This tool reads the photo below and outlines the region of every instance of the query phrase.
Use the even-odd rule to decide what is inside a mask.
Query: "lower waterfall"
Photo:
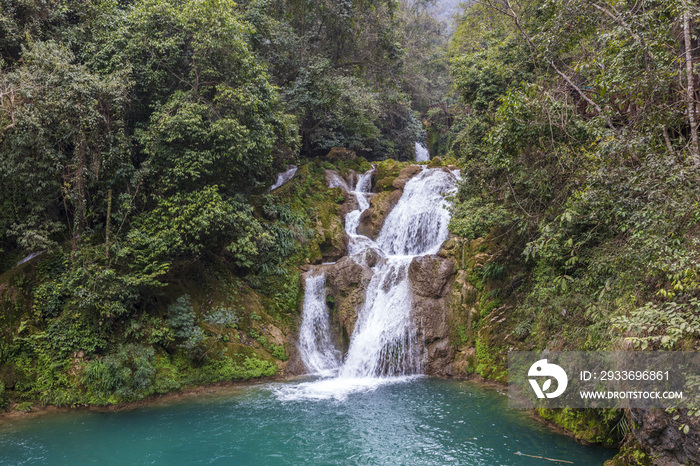
[[[331,187],[340,187],[356,197],[359,208],[345,215],[345,229],[349,236],[348,256],[359,264],[366,264],[368,252],[373,251],[372,275],[351,337],[347,354],[343,355],[332,343],[325,291],[325,277],[322,265],[308,273],[305,280],[305,295],[298,347],[302,359],[309,373],[319,375],[321,379],[286,388],[280,395],[284,398],[342,398],[353,391],[370,389],[382,384],[400,381],[422,373],[422,346],[416,337],[416,329],[411,318],[412,299],[408,273],[409,266],[415,257],[437,253],[448,236],[449,213],[445,196],[456,191],[458,172],[439,168],[425,168],[408,181],[398,202],[386,218],[376,241],[356,232],[362,214],[369,206],[372,170],[358,176],[355,183],[348,183],[340,177],[331,178]]]

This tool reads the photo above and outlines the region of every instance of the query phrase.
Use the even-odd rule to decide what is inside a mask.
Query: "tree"
[[[115,177],[128,161],[123,124],[123,107],[128,83],[120,73],[101,76],[90,72],[84,65],[77,64],[71,52],[53,41],[34,43],[23,51],[23,65],[2,77],[1,119],[3,128],[0,134],[0,163],[4,168],[0,174],[0,204],[9,215],[3,217],[7,233],[25,250],[33,251],[45,249],[59,241],[55,234],[62,231],[77,244],[86,229],[104,221],[105,190],[114,187]]]

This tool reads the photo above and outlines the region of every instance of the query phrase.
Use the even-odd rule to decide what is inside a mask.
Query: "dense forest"
[[[424,137],[419,114],[440,100],[449,83],[442,24],[426,13],[426,5],[381,1],[266,0],[237,3],[225,0],[47,1],[3,1],[0,8],[0,270],[3,274],[0,352],[0,404],[13,400],[26,407],[37,401],[54,404],[113,403],[207,382],[272,375],[287,357],[286,339],[269,333],[269,325],[289,330],[298,311],[300,287],[298,266],[321,254],[325,233],[317,222],[324,194],[339,196],[323,185],[323,165],[306,166],[297,177],[308,181],[285,198],[267,193],[276,173],[306,157],[325,156],[332,147],[343,147],[369,159],[413,159],[414,142]]]
[[[685,1],[537,1],[483,0],[466,7],[449,48],[455,87],[467,108],[451,129],[450,149],[463,163],[464,180],[452,225],[453,233],[470,239],[487,235],[500,245],[493,260],[484,269],[484,275],[497,278],[488,307],[508,313],[508,322],[502,328],[479,332],[476,357],[502,359],[510,344],[522,349],[641,350],[698,350],[700,341],[700,240],[698,233],[700,190],[699,180],[697,38],[698,4]],[[670,435],[697,431],[697,411],[690,410],[691,419],[677,414],[667,417]],[[643,414],[632,412],[616,426],[644,426]],[[552,417],[574,426],[583,413],[549,413]],[[631,454],[627,461],[635,462],[645,455]],[[693,436],[674,440],[694,444]],[[695,463],[693,455],[676,461]],[[492,368],[482,366],[485,376]]]
[[[423,141],[436,157],[462,168],[462,183],[453,204],[452,235],[465,241],[482,239],[491,259],[469,277],[481,294],[478,316],[469,329],[455,328],[456,344],[476,347],[470,372],[503,382],[508,349],[613,350],[699,350],[700,335],[700,145],[698,133],[698,4],[685,0],[479,0],[461,5],[452,25],[434,18],[431,13],[449,11],[455,2],[376,0],[85,0],[0,0],[0,405],[29,409],[34,402],[64,405],[117,403],[204,383],[274,375],[289,355],[287,333],[293,333],[301,299],[300,266],[332,257],[337,246],[333,233],[343,193],[326,187],[323,169],[367,171],[369,163],[386,159],[412,161],[415,141]],[[596,412],[606,432],[588,440],[628,439],[620,458],[632,463],[650,460],[633,426],[643,426],[642,413]],[[591,427],[590,414],[568,411],[539,414],[575,432]],[[699,408],[665,420],[680,435],[697,434]],[[269,193],[275,175],[292,163],[300,166],[293,185]],[[488,326],[494,315],[506,315],[503,324]],[[343,152],[344,147],[358,158],[328,157]]]

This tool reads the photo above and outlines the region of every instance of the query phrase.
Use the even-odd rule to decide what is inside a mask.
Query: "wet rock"
[[[444,297],[449,291],[449,287],[446,286],[449,280],[455,274],[455,268],[452,261],[435,255],[418,257],[413,260],[409,268],[409,277],[413,292],[419,296],[439,298]]]
[[[412,318],[415,326],[418,330],[418,338],[424,346],[425,356],[425,371],[427,375],[447,376],[452,375],[452,363],[454,359],[454,345],[450,344],[450,319],[449,292],[455,276],[455,268],[453,262],[435,255],[416,257],[411,263],[408,272],[409,281],[413,295]]]
[[[339,188],[343,191],[346,192],[351,190],[352,180],[349,180],[345,177],[344,177],[334,170],[325,169],[324,172],[326,183],[327,186],[331,188]]]
[[[425,365],[424,370],[427,375],[442,376],[451,375],[451,364],[454,358],[454,346],[450,344],[449,338],[450,330],[448,323],[448,309],[444,299],[438,299],[414,296],[413,300],[412,317],[414,325],[417,330],[417,338],[424,348]]]
[[[335,216],[330,216],[325,223],[323,219],[319,219],[315,229],[317,236],[322,261],[335,261],[347,254],[349,238],[339,217]]]
[[[359,205],[355,195],[345,194],[345,198],[344,202],[340,205],[339,210],[339,214],[341,218],[345,219],[348,213],[359,209]]]
[[[411,165],[406,167],[400,171],[398,177],[392,182],[392,186],[396,189],[403,189],[408,181],[416,175],[422,171],[422,166]]]
[[[358,227],[357,232],[372,239],[377,238],[386,218],[398,202],[402,194],[399,189],[394,191],[387,191],[376,194],[370,199],[370,206],[366,211],[362,213]]]
[[[335,264],[326,266],[327,293],[330,298],[326,301],[329,305],[334,337],[339,347],[346,350],[349,343],[349,336],[352,335],[359,311],[364,302],[366,289],[373,274],[370,266],[358,263],[351,258],[345,256]]]

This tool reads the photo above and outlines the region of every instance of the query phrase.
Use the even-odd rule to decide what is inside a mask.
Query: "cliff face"
[[[414,258],[409,268],[409,278],[413,294],[412,313],[418,339],[423,345],[425,353],[425,373],[429,375],[448,376],[452,375],[452,365],[456,349],[450,340],[450,323],[452,319],[449,295],[454,281],[455,267],[451,259],[435,255]]]

